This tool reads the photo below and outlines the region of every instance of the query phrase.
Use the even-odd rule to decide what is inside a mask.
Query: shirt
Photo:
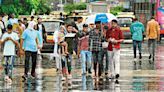
[[[68,46],[68,52],[71,54],[73,54],[73,47],[76,43],[74,41],[75,37],[65,37],[65,41],[67,42]]]
[[[40,46],[43,46],[43,41],[42,36],[38,30],[34,30],[37,31],[37,35],[38,43]]]
[[[102,41],[101,34],[101,30],[99,30],[99,33],[97,33],[94,31],[98,29],[92,29],[94,30],[90,31],[89,36],[89,44],[90,48],[89,46],[89,51],[101,51],[102,49],[102,42],[101,39]]]
[[[32,28],[33,29],[36,24],[36,22],[34,21],[29,21],[28,26],[28,28]]]
[[[123,35],[122,32],[119,27],[113,27],[107,31],[106,36],[107,39],[112,38],[116,39],[117,40],[123,39]],[[109,42],[108,49],[109,51],[113,51],[113,48],[120,49],[120,43],[112,44],[114,43]]]
[[[149,21],[147,24],[147,30],[146,31],[148,32],[146,32],[148,39],[157,39],[157,38],[160,33],[159,30],[160,32],[160,28],[158,22],[153,19],[154,20]]]
[[[79,30],[83,30],[83,23],[78,23],[77,21],[76,25],[78,29]]]
[[[24,40],[23,47],[25,51],[29,51],[36,52],[37,50],[37,45],[36,40],[38,36],[38,32],[36,30],[32,29],[29,29],[29,28],[25,30],[22,35],[22,39]]]
[[[58,41],[61,42],[65,40],[65,36],[64,33],[63,33],[59,31],[58,36]]]
[[[138,41],[142,41],[143,39],[143,33],[145,29],[143,24],[141,22],[137,21],[133,23],[132,23],[130,27],[130,31],[132,35],[132,39]]]
[[[10,40],[4,42],[4,46],[3,55],[6,56],[14,56],[15,54],[15,49],[16,45]],[[18,33],[13,32],[10,34],[6,32],[5,34],[4,32],[4,36],[3,34],[1,41],[4,41],[7,37],[11,37],[14,41],[18,41],[19,39],[18,35],[16,34]]]
[[[82,50],[87,50],[88,52],[89,48],[89,34],[88,33],[84,33],[84,32],[80,34],[79,42],[78,46],[79,44],[79,49]]]
[[[14,25],[12,24],[18,24],[18,19],[14,18],[15,19],[11,18],[8,20],[8,24]]]

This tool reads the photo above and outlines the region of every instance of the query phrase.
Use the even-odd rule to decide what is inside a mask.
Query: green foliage
[[[46,0],[4,0],[2,3],[2,5],[0,5],[0,13],[4,13],[9,14],[14,13],[18,16],[19,15],[30,15],[33,9],[35,10],[36,14],[49,14],[51,10],[50,9],[48,5],[46,5]]]
[[[125,9],[121,6],[116,6],[118,7],[114,7],[110,9],[110,13],[114,14],[115,15],[119,14],[117,13],[120,12],[121,12]]]
[[[85,10],[87,6],[86,3],[75,3],[73,4],[68,4],[64,6],[64,11],[70,13],[68,12],[72,12],[74,10]]]

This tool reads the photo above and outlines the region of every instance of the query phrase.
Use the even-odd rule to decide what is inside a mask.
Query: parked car
[[[135,18],[134,14],[131,12],[121,12],[117,15],[118,21],[118,22],[123,33],[125,39],[131,39],[130,26],[132,23],[133,18]]]
[[[43,23],[45,27],[45,29],[47,33],[46,37],[46,41],[43,43],[43,47],[41,51],[43,53],[53,53],[54,45],[53,35],[55,31],[59,30],[60,25],[65,22],[61,21],[63,20],[49,20],[47,21],[43,21]]]

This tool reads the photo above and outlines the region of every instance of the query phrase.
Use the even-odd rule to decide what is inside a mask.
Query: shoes
[[[90,74],[92,74],[91,69],[89,69],[88,72]]]
[[[150,60],[152,56],[150,54],[149,58]]]
[[[72,77],[72,75],[70,73],[67,77],[69,78],[67,79],[71,79]]]
[[[27,80],[28,76],[27,78],[27,75],[23,75],[22,78],[25,80]]]
[[[115,82],[115,86],[118,87],[120,86],[119,81],[117,79]]]
[[[114,76],[112,75],[108,78],[113,80],[114,78]]]
[[[136,57],[135,59],[134,57],[134,61],[137,61]]]
[[[117,80],[116,79],[115,84],[119,84],[119,81]]]
[[[32,75],[31,73],[31,78],[34,79],[35,79],[35,75]]]
[[[154,59],[155,61],[154,56],[152,60],[154,61]]]
[[[64,81],[66,80],[66,78],[62,76],[61,80]]]
[[[32,77],[36,77],[35,74],[36,73],[32,73],[31,75]]]
[[[5,79],[5,82],[9,83],[7,84],[12,84],[12,80],[13,79],[9,78],[9,76],[5,76],[4,81]]]
[[[116,74],[115,78],[118,79],[120,77],[119,74]]]
[[[139,59],[142,59],[142,56],[140,52],[139,57]]]

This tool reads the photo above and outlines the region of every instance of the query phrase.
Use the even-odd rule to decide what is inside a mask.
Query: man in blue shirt
[[[136,19],[138,18],[135,18],[133,23],[131,24],[130,29],[132,35],[133,43],[134,58],[135,62],[136,60],[136,48],[138,44],[139,55],[139,59],[141,59],[142,58],[141,51],[143,36],[143,34],[145,29],[143,24]]]
[[[32,65],[31,76],[34,77],[35,77],[36,59],[37,61],[37,50],[41,48],[42,47],[38,47],[41,46],[37,44],[41,42],[36,41],[38,40],[38,32],[32,28],[29,28],[25,30],[22,35],[22,39],[20,44],[21,46],[21,54],[24,50],[25,52],[25,65],[24,76],[21,76],[25,79],[25,81],[28,76],[29,69],[29,65],[30,57],[32,58]]]

